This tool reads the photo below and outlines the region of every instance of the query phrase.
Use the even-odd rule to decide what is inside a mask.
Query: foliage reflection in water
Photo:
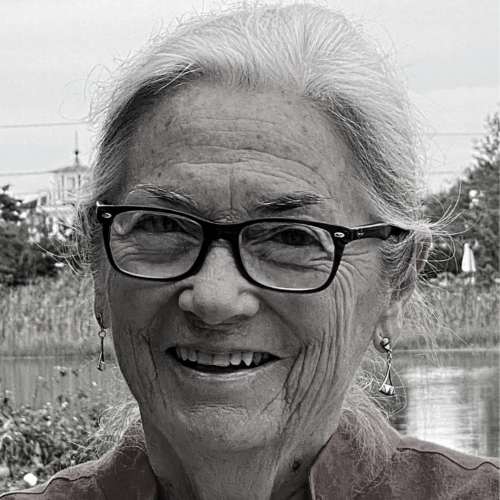
[[[499,433],[499,353],[496,348],[486,351],[462,350],[440,352],[437,364],[427,358],[424,353],[408,352],[396,352],[394,365],[400,378],[398,391],[403,394],[398,400],[387,403],[392,415],[391,420],[394,427],[404,434],[411,435],[461,451],[482,456],[500,456]]]

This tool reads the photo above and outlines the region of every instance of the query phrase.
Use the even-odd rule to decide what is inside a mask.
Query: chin
[[[243,452],[274,445],[279,441],[281,427],[277,424],[282,420],[269,413],[268,409],[260,412],[243,408],[233,408],[226,406],[204,406],[192,409],[188,412],[178,412],[173,415],[156,417],[165,437],[175,448],[183,447],[212,452]]]

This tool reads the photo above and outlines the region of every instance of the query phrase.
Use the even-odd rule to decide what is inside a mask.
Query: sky
[[[85,124],[73,124],[85,120],[89,112],[92,93],[98,83],[106,79],[118,64],[146,43],[152,34],[175,23],[175,19],[197,12],[205,12],[222,3],[208,0],[142,0],[138,2],[122,0],[0,0],[0,168],[0,186],[11,183],[11,190],[22,199],[51,184],[51,174],[19,176],[23,172],[46,172],[72,163],[76,134],[82,163],[89,164],[94,135]],[[410,98],[425,124],[428,162],[428,179],[431,191],[445,188],[457,179],[470,162],[472,140],[482,135],[484,118],[497,108],[499,100],[499,0],[347,0],[322,0],[320,4],[340,10],[357,23],[361,22],[366,33],[393,54],[409,89]],[[41,126],[60,123],[64,126]]]

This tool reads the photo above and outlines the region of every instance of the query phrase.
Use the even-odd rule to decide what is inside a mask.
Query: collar
[[[336,498],[353,498],[366,489],[387,465],[387,458],[395,453],[401,440],[400,434],[396,431],[382,418],[377,418],[377,432],[381,433],[388,445],[388,454],[377,456],[377,451],[370,453],[370,445],[364,447],[357,435],[357,429],[355,425],[350,428],[349,432],[337,430],[320,453],[310,472],[309,479],[310,493],[312,500],[331,498],[332,492],[336,492]]]
[[[386,460],[378,460],[365,453],[356,436],[356,426],[349,433],[338,429],[320,453],[312,467],[309,476],[310,497],[314,500],[330,498],[333,490],[339,498],[351,498],[365,489],[382,470],[386,464]],[[129,427],[116,447],[101,458],[97,464],[97,483],[107,498],[125,498],[132,500],[157,500],[159,496],[159,487],[148,460],[144,435],[140,421],[136,421]],[[389,442],[390,449],[395,451],[401,439],[400,435],[380,418],[377,431],[382,433]]]

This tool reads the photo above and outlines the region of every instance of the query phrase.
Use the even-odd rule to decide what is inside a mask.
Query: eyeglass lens
[[[239,246],[242,263],[249,276],[262,285],[285,289],[313,289],[321,286],[329,279],[334,263],[335,247],[329,231],[302,223],[258,222],[243,228],[239,236]],[[162,279],[174,279],[190,270],[198,257],[203,243],[203,227],[196,222],[182,216],[144,211],[132,211],[118,214],[113,221],[110,236],[110,246],[113,259],[120,270],[142,277]]]

